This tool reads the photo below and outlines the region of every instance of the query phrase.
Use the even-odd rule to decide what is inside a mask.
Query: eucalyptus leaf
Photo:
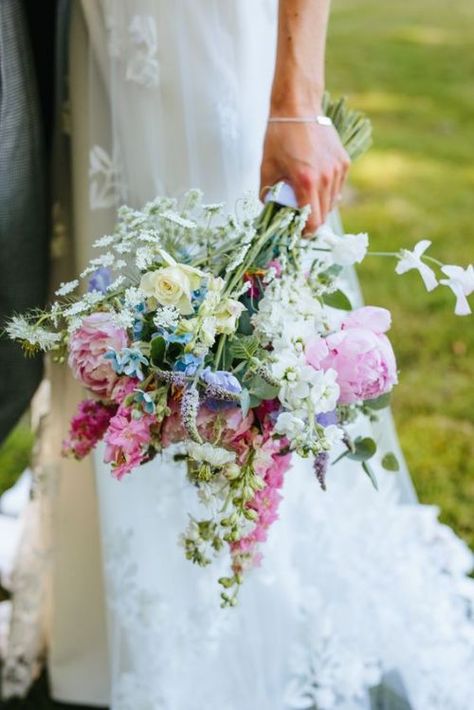
[[[384,468],[389,471],[396,472],[400,470],[400,466],[399,462],[397,458],[393,452],[388,452],[383,456],[381,463]]]
[[[370,466],[366,461],[362,461],[362,467],[365,473],[366,473],[375,489],[378,490],[378,484],[374,472]]]
[[[372,458],[376,452],[377,448],[375,441],[369,437],[359,437],[353,441],[354,451],[348,454],[348,458],[356,461],[365,462]]]
[[[337,289],[337,291],[323,295],[322,299],[324,303],[328,306],[338,309],[343,310],[352,310],[352,305],[348,297],[341,291]]]

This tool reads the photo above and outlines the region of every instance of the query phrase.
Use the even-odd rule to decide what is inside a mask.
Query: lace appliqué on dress
[[[122,75],[126,81],[134,82],[146,88],[153,88],[159,85],[158,36],[155,18],[147,14],[137,14],[133,15],[127,27],[120,26],[113,18],[112,13],[106,13],[107,46],[110,58],[123,64]]]
[[[90,151],[89,156],[89,203],[92,210],[116,207],[122,201],[126,200],[125,189],[122,178],[121,162],[117,149],[112,156],[99,145],[94,145]]]

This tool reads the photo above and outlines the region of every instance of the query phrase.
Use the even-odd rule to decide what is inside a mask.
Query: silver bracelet
[[[332,126],[333,123],[330,117],[323,115],[314,115],[316,116],[300,117],[269,117],[268,120],[269,123],[315,123],[324,126]]]

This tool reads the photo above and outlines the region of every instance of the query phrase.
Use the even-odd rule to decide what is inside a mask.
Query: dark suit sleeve
[[[47,291],[48,269],[49,218],[48,199],[49,172],[45,156],[44,128],[42,124],[36,78],[23,3],[19,0],[1,0],[0,5],[0,328],[8,316],[43,304]],[[11,343],[3,336],[0,340],[0,441],[6,436],[28,405],[42,375],[42,358],[25,359],[18,345]]]

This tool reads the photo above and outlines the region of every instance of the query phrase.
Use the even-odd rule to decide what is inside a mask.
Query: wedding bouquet
[[[189,191],[181,202],[165,197],[156,198],[139,210],[120,207],[116,232],[96,240],[95,247],[103,252],[93,258],[79,279],[61,285],[49,310],[14,317],[6,327],[10,337],[19,340],[27,351],[49,351],[57,362],[67,361],[73,373],[91,395],[79,404],[63,453],[82,459],[102,440],[113,475],[119,480],[169,447],[187,464],[187,475],[206,511],[202,519],[191,517],[182,538],[187,559],[205,566],[226,546],[231,554],[231,572],[220,580],[223,604],[232,606],[246,570],[258,562],[269,528],[277,518],[283,481],[293,455],[313,458],[315,474],[323,489],[332,452],[360,461],[364,472],[376,483],[369,461],[376,453],[376,443],[369,437],[349,438],[346,425],[358,416],[372,418],[386,403],[397,378],[396,358],[386,334],[391,324],[388,310],[369,306],[353,310],[343,277],[343,268],[363,261],[368,251],[367,234],[339,236],[325,226],[310,241],[301,237],[308,211],[279,205],[277,185],[263,209],[250,199],[243,199],[235,215],[226,216],[222,204],[204,204],[199,190]],[[458,296],[458,312],[468,312],[466,297],[474,288],[474,270],[445,266],[446,282]],[[424,255],[425,241],[412,251],[396,253],[398,273],[417,267],[430,289],[438,282]],[[381,463],[392,471],[398,467],[394,454],[386,451]]]

